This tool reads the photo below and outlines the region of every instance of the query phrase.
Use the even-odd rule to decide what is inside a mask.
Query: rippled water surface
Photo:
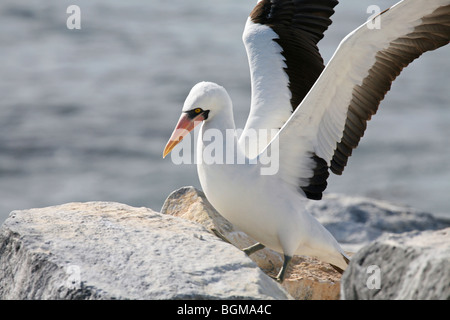
[[[247,60],[241,37],[245,21],[256,1],[230,0],[225,1],[195,0],[148,1],[134,0],[76,0],[81,10],[81,30],[68,30],[66,25],[68,1],[2,0],[0,8],[0,223],[14,209],[46,206],[75,201],[105,200],[160,209],[166,196],[176,188],[186,185],[199,186],[195,165],[176,166],[168,159],[162,160],[162,150],[178,118],[184,98],[195,83],[204,80],[214,81],[226,87],[234,101],[237,127],[243,127],[250,102],[250,87]],[[450,45],[437,51],[426,54],[406,69],[396,81],[375,118],[371,121],[359,148],[355,151],[342,177],[330,177],[328,192],[368,196],[408,205],[440,215],[450,216],[450,53]],[[326,62],[344,36],[367,19],[366,8],[373,3],[384,9],[395,2],[386,0],[356,1],[342,0],[333,18],[334,22],[320,46]]]

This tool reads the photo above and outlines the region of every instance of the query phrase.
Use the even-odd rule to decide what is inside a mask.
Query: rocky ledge
[[[407,239],[412,235],[404,232],[412,231],[417,232],[427,230],[439,230],[450,226],[450,221],[433,217],[431,214],[420,212],[411,208],[397,206],[386,202],[360,197],[351,197],[331,194],[325,196],[323,200],[310,202],[309,210],[336,238],[350,255],[381,238],[385,235],[394,234]],[[355,287],[352,282],[363,282],[359,289],[367,291],[366,283],[369,279],[370,274],[364,269],[365,273],[356,275],[352,267],[345,272],[345,276],[341,284],[341,275],[334,270],[330,265],[308,257],[296,256],[292,262],[286,278],[282,285],[294,299],[320,299],[332,300],[342,298],[355,299],[369,296],[342,294],[342,288],[349,286]],[[218,234],[235,246],[242,249],[257,242],[225,220],[212,206],[201,191],[191,187],[183,187],[173,192],[167,199],[160,212],[180,217],[199,223],[212,232]],[[266,248],[249,257],[268,275],[275,276],[282,264],[282,255]],[[384,272],[384,282],[401,281],[399,274]],[[384,271],[390,267],[379,261],[378,266]],[[443,240],[447,247],[450,251],[450,239]],[[370,266],[363,263],[359,271]],[[395,260],[404,258],[393,255],[391,259]],[[354,265],[353,258],[350,266]],[[385,256],[381,259],[389,259]]]
[[[442,230],[435,231],[411,232],[404,234],[386,234],[374,242],[358,251],[353,257],[350,266],[343,275],[341,291],[343,299],[412,300],[436,299],[450,300],[450,227]]]
[[[449,230],[450,223],[416,211],[368,199],[329,195],[323,201],[311,203],[311,211],[349,251],[357,251],[342,279],[329,265],[307,257],[296,258],[282,287],[267,275],[275,275],[281,265],[281,255],[266,248],[248,258],[240,249],[254,243],[247,235],[233,226],[216,212],[201,192],[192,187],[185,187],[173,192],[166,201],[160,213],[146,208],[135,208],[123,204],[107,202],[70,203],[47,208],[13,211],[0,229],[0,299],[293,299],[298,299],[449,298],[450,269],[444,264],[450,260]]]
[[[277,283],[267,276],[238,249],[222,241],[197,224],[182,219],[161,214],[146,208],[135,208],[123,204],[107,202],[91,202],[87,203],[70,203],[58,206],[12,212],[1,228],[0,237],[0,299],[287,299],[288,295]]]

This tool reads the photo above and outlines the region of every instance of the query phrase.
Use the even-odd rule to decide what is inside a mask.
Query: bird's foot
[[[273,276],[269,275],[269,277],[281,284],[282,283],[284,279],[282,279],[278,276]]]
[[[257,243],[249,247],[243,249],[244,254],[245,253],[249,256],[254,253],[265,248],[265,246],[264,245],[260,243]]]
[[[292,257],[287,255],[284,255],[284,260],[283,265],[280,270],[278,275],[275,277],[271,277],[275,280],[281,284],[284,280],[286,275],[286,272],[292,259]]]

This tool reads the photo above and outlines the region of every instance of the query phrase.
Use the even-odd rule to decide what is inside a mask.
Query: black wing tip
[[[353,150],[357,147],[367,127],[367,123],[377,111],[380,103],[390,89],[392,83],[405,67],[424,53],[446,45],[450,42],[450,5],[439,7],[432,13],[422,18],[422,22],[410,33],[396,39],[391,42],[388,47],[377,52],[375,56],[375,62],[360,85],[356,85],[353,89],[352,96],[347,113],[347,117],[341,141],[337,145],[331,163],[330,169],[334,174],[341,175]],[[385,10],[381,15],[389,11]]]
[[[251,20],[255,23],[263,24],[271,26],[278,25],[282,25],[294,27],[301,29],[308,25],[313,29],[305,29],[306,32],[313,30],[319,34],[318,41],[323,37],[323,33],[332,22],[330,18],[334,13],[334,7],[338,4],[338,0],[263,0],[258,3],[251,12],[250,15]]]
[[[289,78],[289,89],[292,95],[291,102],[292,111],[296,109],[324,69],[324,61],[320,54],[317,44],[323,37],[325,32],[332,23],[330,18],[334,13],[334,7],[338,4],[338,0],[263,0],[258,3],[253,10],[250,15],[252,22],[270,27],[279,37],[273,40],[281,46],[283,58],[287,66],[285,70]]]
[[[329,176],[328,166],[325,160],[321,158],[314,153],[311,158],[314,162],[313,177],[309,178],[308,185],[300,187],[305,194],[308,199],[315,200],[321,200],[323,196],[323,193],[327,187],[327,180]]]

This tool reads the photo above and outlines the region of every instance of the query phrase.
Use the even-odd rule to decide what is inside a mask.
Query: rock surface
[[[388,234],[360,250],[353,256],[349,266],[343,276],[342,299],[412,299],[416,300],[429,299],[437,299],[450,300],[450,227],[442,230],[434,231],[412,232],[400,235],[394,234]]]
[[[145,208],[134,208],[123,204],[104,202],[72,203],[47,208],[13,211],[0,229],[0,299],[289,299],[289,295],[274,281],[267,276],[242,252],[217,238],[199,225],[183,219],[160,214]]]
[[[350,197],[327,194],[322,201],[314,201],[310,202],[308,209],[336,238],[345,249],[355,252],[387,233],[401,233],[413,230],[438,230],[450,226],[450,222],[443,219],[437,219],[430,214],[380,201],[359,197]],[[202,191],[198,190],[193,187],[183,187],[173,192],[167,199],[160,212],[199,222],[212,232],[218,231],[232,244],[241,249],[249,246],[257,242],[235,227],[220,215],[207,200]],[[294,299],[339,299],[341,291],[341,275],[327,264],[311,258],[295,256],[292,262],[283,286]],[[250,256],[252,260],[268,274],[272,276],[276,275],[282,263],[282,256],[278,253],[266,248]],[[367,279],[367,272],[362,275]],[[366,285],[366,280],[361,283]]]
[[[325,194],[323,200],[310,202],[309,208],[311,212],[334,236],[345,249],[355,252],[362,247],[372,242],[384,234],[389,233],[400,233],[412,231],[437,230],[450,227],[450,221],[448,220],[437,218],[428,213],[421,212],[412,208],[396,205],[382,201],[361,197],[354,197],[332,194]]]
[[[72,203],[46,208],[14,211],[0,228],[0,299],[292,299],[401,299],[450,299],[450,255],[449,250],[450,230],[401,233],[410,230],[442,229],[450,225],[448,221],[434,218],[428,214],[370,199],[328,195],[320,202],[311,202],[309,209],[330,231],[344,247],[361,248],[354,256],[341,281],[341,276],[327,264],[307,257],[295,257],[282,287],[265,274],[276,275],[281,265],[281,255],[268,249],[261,250],[251,256],[252,262],[240,249],[252,245],[255,241],[229,223],[214,210],[201,191],[187,186],[174,192],[166,200],[161,214],[146,208],[135,208],[122,204],[106,202]],[[234,246],[219,239],[216,234],[220,235]],[[377,267],[368,273],[370,265]]]
[[[161,210],[161,213],[184,218],[200,223],[213,233],[217,233],[217,231],[228,241],[235,246],[242,249],[254,244],[256,241],[234,226],[219,214],[208,201],[203,192],[192,187],[184,187],[175,191],[167,198]],[[330,265],[309,257],[295,256],[292,261],[285,280],[282,285],[294,299],[329,300],[334,300],[339,299],[340,291],[340,279],[341,275],[333,269]],[[249,256],[265,273],[272,276],[276,276],[282,264],[283,260],[282,255],[272,250],[266,248]]]

